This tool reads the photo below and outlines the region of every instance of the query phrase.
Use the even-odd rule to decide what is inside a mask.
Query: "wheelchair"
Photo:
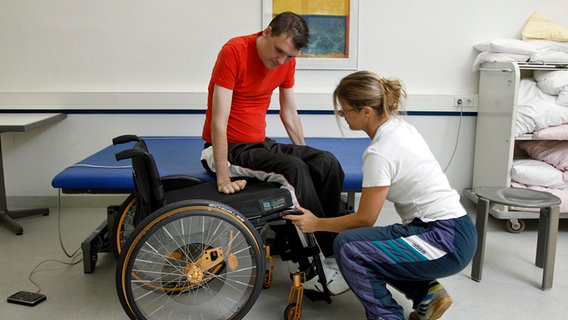
[[[131,319],[242,319],[250,310],[262,290],[271,287],[274,260],[273,255],[278,254],[284,260],[295,260],[298,255],[310,255],[324,293],[306,294],[311,300],[332,301],[314,234],[304,234],[308,246],[300,253],[287,248],[286,235],[296,231],[292,224],[281,217],[288,214],[302,214],[294,208],[291,193],[275,183],[248,179],[246,188],[240,192],[229,195],[218,193],[215,182],[206,182],[189,176],[176,176],[160,177],[156,164],[143,139],[132,134],[113,138],[113,145],[135,141],[134,147],[115,154],[117,161],[131,159],[135,190],[122,204],[111,231],[114,246],[113,250],[118,259],[116,274],[116,290],[123,309]],[[284,319],[300,320],[304,289],[302,285],[306,275],[299,273],[293,275],[287,305],[284,311]],[[269,229],[276,230],[276,243],[270,243],[261,236]]]

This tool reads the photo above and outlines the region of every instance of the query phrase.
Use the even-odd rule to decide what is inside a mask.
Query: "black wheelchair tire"
[[[115,217],[115,220],[111,232],[111,236],[113,240],[113,244],[112,250],[114,255],[117,260],[128,237],[134,228],[133,221],[135,212],[136,198],[134,193],[131,193],[125,200],[121,205],[119,215]]]

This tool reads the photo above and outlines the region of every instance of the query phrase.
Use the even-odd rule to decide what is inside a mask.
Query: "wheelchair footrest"
[[[304,290],[304,295],[309,299],[312,301],[319,301],[323,300],[329,304],[333,303],[329,295],[322,292],[310,290]]]

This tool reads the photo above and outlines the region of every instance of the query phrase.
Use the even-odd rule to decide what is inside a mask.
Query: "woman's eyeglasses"
[[[358,109],[355,109],[345,110],[342,108],[337,111],[340,116],[345,116],[346,113],[354,111],[358,111]]]

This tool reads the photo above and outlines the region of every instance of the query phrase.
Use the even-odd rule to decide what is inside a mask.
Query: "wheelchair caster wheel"
[[[517,233],[515,234],[522,233],[525,229],[526,225],[524,220],[519,220],[516,219],[512,220],[507,220],[506,223],[506,230],[511,233]]]
[[[284,319],[287,320],[299,320],[301,317],[301,306],[299,306],[295,303],[290,303],[286,308],[284,314]]]
[[[263,284],[263,288],[266,289],[270,288],[272,283],[272,275],[270,271],[266,271],[265,274]]]

